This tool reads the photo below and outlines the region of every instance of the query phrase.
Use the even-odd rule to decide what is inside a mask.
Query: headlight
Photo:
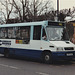
[[[63,51],[63,48],[62,47],[58,47],[57,50],[58,51]]]

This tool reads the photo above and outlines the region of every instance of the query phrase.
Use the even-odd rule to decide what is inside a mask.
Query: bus
[[[27,57],[29,58],[40,59],[44,62],[46,63],[50,63],[54,60],[67,60],[74,59],[75,57],[75,46],[71,41],[70,43],[69,38],[66,30],[66,26],[64,22],[48,21],[47,19],[47,21],[31,22],[24,23],[20,23],[8,24],[0,25],[0,54],[4,54],[5,57],[16,56]]]

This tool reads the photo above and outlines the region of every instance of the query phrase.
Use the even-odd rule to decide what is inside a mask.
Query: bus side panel
[[[34,58],[40,58],[41,56],[42,50],[40,49],[41,45],[41,41],[39,40],[33,40],[35,41],[32,40],[31,39],[29,44],[16,44],[15,40],[16,41],[17,40],[11,39],[13,40],[9,39],[1,39],[2,43],[0,50],[0,53],[3,54],[4,54],[4,49],[8,48],[6,49],[8,49],[11,56],[13,55],[20,56],[26,57],[24,56]],[[11,43],[10,45],[8,44]]]
[[[19,56],[23,56],[35,58],[40,58],[42,51],[43,50],[40,50],[41,41],[39,40],[30,40],[30,43],[28,44],[15,44],[15,46],[13,42],[13,46],[15,51],[15,55]]]
[[[18,57],[19,56],[20,58],[20,56],[24,57],[35,58],[40,58],[41,56],[42,51],[40,50],[36,50],[24,49],[11,48],[8,48],[9,52],[11,56],[14,55]],[[0,54],[4,54],[4,50],[5,48],[4,47],[0,47]]]
[[[42,51],[40,50],[32,50],[28,49],[30,50],[26,49],[15,49],[15,55],[18,56],[28,57],[33,58],[40,58],[41,56]]]
[[[0,47],[0,54],[3,54],[4,52],[5,47],[4,49],[4,47]]]
[[[12,48],[8,48],[9,52],[9,53],[12,57],[12,55],[19,57],[25,57],[34,58],[38,58],[38,60],[41,56],[42,51],[41,50],[37,50],[25,49]],[[4,54],[4,51],[5,47],[0,47],[0,54]]]

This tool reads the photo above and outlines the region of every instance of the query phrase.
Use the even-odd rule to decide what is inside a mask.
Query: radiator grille
[[[68,50],[74,50],[74,48],[72,47],[66,47],[63,49]]]

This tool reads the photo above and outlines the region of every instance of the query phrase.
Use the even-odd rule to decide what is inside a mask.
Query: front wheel
[[[48,64],[51,63],[52,63],[52,57],[50,52],[44,52],[42,56],[43,62]]]

